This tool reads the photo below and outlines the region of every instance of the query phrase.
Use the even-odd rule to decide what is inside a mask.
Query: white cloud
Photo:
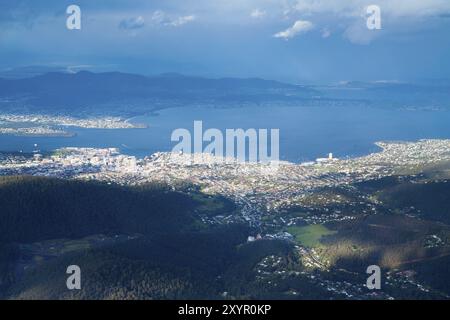
[[[194,15],[190,15],[188,16],[183,16],[179,17],[171,22],[169,25],[177,27],[193,21],[196,19]]]
[[[254,9],[250,14],[251,17],[257,19],[262,18],[266,15],[266,11],[265,11],[258,9]]]
[[[441,18],[450,14],[450,0],[338,0],[292,0],[290,10],[290,15],[296,14],[297,18],[302,17],[313,21],[317,25],[335,25],[335,32],[342,32],[344,37],[354,44],[368,44],[383,34],[389,33],[404,32],[412,27],[417,28],[427,28],[428,26],[426,19]],[[368,30],[366,26],[366,20],[368,16],[366,9],[370,5],[375,5],[380,6],[381,12],[382,23],[387,26],[384,31],[378,30]],[[322,30],[322,37],[326,38],[331,34]]]
[[[278,38],[282,38],[287,40],[296,36],[302,33],[306,33],[314,27],[312,23],[310,21],[302,20],[297,20],[292,26],[283,31],[279,32],[274,35],[274,37]]]
[[[158,10],[153,13],[151,20],[156,23],[161,24],[165,22],[167,18],[166,19],[166,14],[162,11],[160,10]]]
[[[178,27],[193,21],[196,20],[196,16],[192,15],[173,17],[160,10],[158,10],[153,13],[152,17],[152,21],[157,24],[161,25],[166,26]]]

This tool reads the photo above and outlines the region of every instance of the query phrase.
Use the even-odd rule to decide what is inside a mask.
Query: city
[[[156,153],[143,159],[121,154],[118,149],[72,148],[60,149],[49,155],[42,155],[37,152],[27,156],[18,154],[2,156],[0,163],[0,175],[31,175],[103,181],[126,185],[137,185],[152,182],[161,182],[175,187],[181,183],[189,183],[200,187],[202,192],[213,195],[221,195],[233,200],[239,206],[241,214],[233,218],[239,221],[244,220],[255,226],[260,226],[263,215],[272,215],[278,212],[285,212],[291,207],[298,205],[307,205],[308,196],[320,188],[346,186],[359,182],[390,176],[399,172],[412,175],[417,174],[421,168],[450,161],[450,140],[422,140],[417,142],[393,143],[381,142],[377,144],[382,151],[358,158],[341,160],[333,159],[313,163],[299,164],[283,162],[276,166],[268,164],[231,161],[224,162],[219,158],[205,154]],[[345,216],[337,209],[323,217],[307,216],[304,220],[313,223],[323,223],[329,221],[352,219],[352,216]],[[368,204],[367,212],[376,212],[376,204]],[[286,225],[292,224],[292,220],[287,220]],[[333,201],[328,196],[326,201]],[[338,196],[335,201],[340,201]]]

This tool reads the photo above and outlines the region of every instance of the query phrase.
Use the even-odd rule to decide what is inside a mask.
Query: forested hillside
[[[100,233],[159,233],[188,228],[193,221],[191,211],[196,207],[196,202],[186,195],[175,192],[169,192],[164,186],[152,185],[136,188],[130,188],[93,182],[68,181],[45,178],[29,177],[1,177],[0,182],[0,242],[32,242],[55,238],[75,238]]]
[[[261,288],[249,286],[254,280],[254,267],[261,259],[270,254],[286,255],[289,251],[289,245],[272,241],[263,241],[253,244],[246,244],[249,228],[242,225],[214,226],[202,227],[196,216],[197,212],[206,213],[205,197],[193,189],[194,195],[171,191],[163,185],[149,185],[141,187],[125,187],[95,182],[87,182],[35,177],[0,177],[0,184],[0,273],[0,297],[24,299],[167,299],[190,298],[220,298],[224,290],[235,296],[248,295],[257,295]],[[83,291],[68,291],[66,285],[66,267],[72,264],[79,265],[83,273]],[[234,206],[221,197],[210,201],[216,210],[233,210]]]

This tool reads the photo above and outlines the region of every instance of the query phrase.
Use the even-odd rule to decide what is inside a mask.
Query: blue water
[[[19,137],[0,135],[0,151],[32,151],[36,142],[40,149],[48,151],[67,146],[80,147],[117,147],[124,153],[143,157],[158,151],[170,151],[176,143],[170,141],[172,130],[179,128],[193,129],[193,120],[202,120],[204,130],[209,128],[228,129],[243,128],[267,129],[276,128],[280,129],[280,159],[295,162],[312,160],[332,152],[339,157],[351,157],[363,155],[377,150],[373,143],[382,140],[403,140],[410,141],[426,138],[450,138],[450,111],[420,111],[388,110],[383,108],[353,107],[250,107],[227,109],[213,109],[204,107],[190,108],[161,109],[158,115],[137,117],[132,121],[148,123],[149,127],[145,129],[122,129],[114,130],[70,128],[70,131],[77,133],[75,137]]]

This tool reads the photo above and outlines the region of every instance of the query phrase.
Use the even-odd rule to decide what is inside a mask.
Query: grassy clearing
[[[300,227],[296,226],[292,226],[288,228],[288,232],[294,236],[297,243],[304,246],[309,247],[316,247],[321,245],[320,241],[323,236],[332,235],[336,233],[336,231],[332,231],[323,225],[309,225]]]

